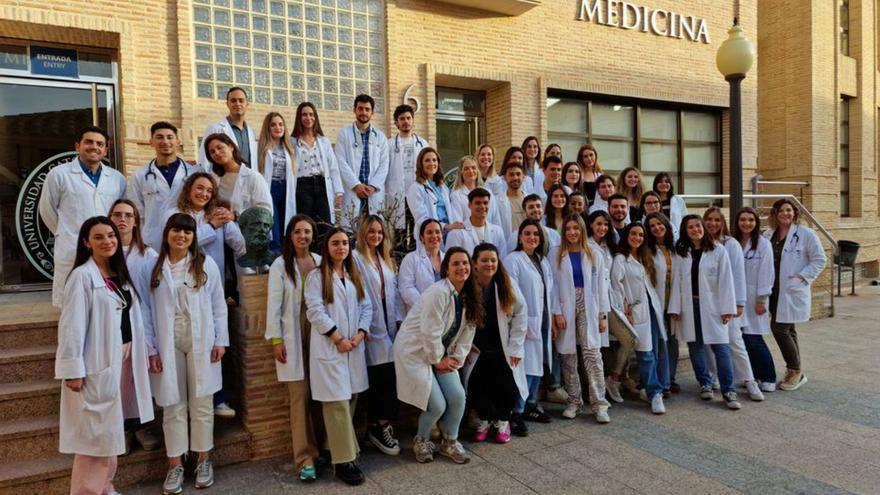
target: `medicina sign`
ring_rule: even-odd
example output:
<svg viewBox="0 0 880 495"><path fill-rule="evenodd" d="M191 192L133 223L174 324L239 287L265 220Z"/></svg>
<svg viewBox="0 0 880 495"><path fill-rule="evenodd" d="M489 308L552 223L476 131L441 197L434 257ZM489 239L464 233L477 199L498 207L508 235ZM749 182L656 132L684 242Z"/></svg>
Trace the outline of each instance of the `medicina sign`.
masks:
<svg viewBox="0 0 880 495"><path fill-rule="evenodd" d="M663 9L656 9L646 6L618 0L580 0L579 4L577 20L628 30L636 30L661 36L690 40L694 42L710 43L708 29L705 19L679 13Z"/></svg>

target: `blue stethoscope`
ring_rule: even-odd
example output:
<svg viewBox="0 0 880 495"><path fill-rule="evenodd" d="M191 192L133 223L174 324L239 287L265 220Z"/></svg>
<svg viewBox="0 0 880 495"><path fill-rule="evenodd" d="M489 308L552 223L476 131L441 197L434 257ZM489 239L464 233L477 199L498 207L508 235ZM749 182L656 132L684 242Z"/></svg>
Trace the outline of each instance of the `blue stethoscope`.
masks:
<svg viewBox="0 0 880 495"><path fill-rule="evenodd" d="M148 165L148 169L145 177L147 180L152 175L153 180L157 182L157 175L153 166L157 166L154 158ZM177 161L179 164L179 168L183 167L184 173L184 181L188 176L189 171L186 164L183 160L178 157Z"/></svg>
<svg viewBox="0 0 880 495"><path fill-rule="evenodd" d="M787 242L783 250L785 252L795 252L799 241L798 226L795 226L792 234L791 241L793 242L789 243Z"/></svg>
<svg viewBox="0 0 880 495"><path fill-rule="evenodd" d="M361 138L360 133L356 125L357 124L352 124L352 130L354 139L353 140L355 148L358 148L360 143L359 142ZM375 129L370 125L369 132L372 136L377 136Z"/></svg>
<svg viewBox="0 0 880 495"><path fill-rule="evenodd" d="M415 147L423 147L427 144L415 133L411 134L415 140ZM395 138L395 153L400 153L400 149L399 142L400 137L398 134Z"/></svg>

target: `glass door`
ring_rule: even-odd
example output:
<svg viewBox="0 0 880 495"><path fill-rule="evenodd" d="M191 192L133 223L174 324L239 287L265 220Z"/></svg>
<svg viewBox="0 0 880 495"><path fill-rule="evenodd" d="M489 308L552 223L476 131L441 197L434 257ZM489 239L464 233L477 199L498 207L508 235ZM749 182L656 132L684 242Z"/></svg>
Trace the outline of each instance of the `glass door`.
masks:
<svg viewBox="0 0 880 495"><path fill-rule="evenodd" d="M108 130L111 136L108 157L111 163L116 163L114 107L115 99L113 85L107 84L65 82L13 77L0 77L0 231L2 235L0 239L0 291L38 290L48 288L53 269L52 251L53 241L51 234L39 218L37 207L45 176L51 168L75 157L74 146L75 134L82 126L97 125Z"/></svg>
<svg viewBox="0 0 880 495"><path fill-rule="evenodd" d="M478 146L486 140L485 96L484 92L449 88L437 88L437 116L436 120L437 138L437 148L442 160L442 168L449 184L453 181L461 158L466 155L472 155Z"/></svg>

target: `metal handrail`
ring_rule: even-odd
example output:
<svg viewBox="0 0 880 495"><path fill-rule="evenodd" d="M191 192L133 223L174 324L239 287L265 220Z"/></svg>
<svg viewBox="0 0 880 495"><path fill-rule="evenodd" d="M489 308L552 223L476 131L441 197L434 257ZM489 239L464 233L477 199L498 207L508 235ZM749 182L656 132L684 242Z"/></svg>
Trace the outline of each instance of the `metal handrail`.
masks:
<svg viewBox="0 0 880 495"><path fill-rule="evenodd" d="M762 199L789 199L796 205L800 214L810 222L822 236L831 243L833 256L832 262L830 267L831 285L830 296L831 301L830 316L834 317L834 279L834 259L839 258L839 246L836 240L816 219L812 214L801 202L796 196L789 194L744 194L743 199L759 200ZM679 196L686 202L689 200L722 200L729 199L729 195L725 194L684 194Z"/></svg>

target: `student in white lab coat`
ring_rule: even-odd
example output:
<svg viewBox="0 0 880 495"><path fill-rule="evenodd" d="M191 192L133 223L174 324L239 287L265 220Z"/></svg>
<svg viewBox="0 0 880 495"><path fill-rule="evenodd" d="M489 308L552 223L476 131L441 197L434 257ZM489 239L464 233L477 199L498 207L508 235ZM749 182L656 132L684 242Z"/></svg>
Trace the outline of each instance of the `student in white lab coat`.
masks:
<svg viewBox="0 0 880 495"><path fill-rule="evenodd" d="M550 249L559 246L561 239L560 235L556 230L543 225L544 215L544 207L543 202L537 194L530 194L523 199L522 208L527 219L537 220L541 226L544 233L544 237L545 241L542 256L546 256ZM507 252L512 252L519 241L519 233L517 228L508 236L507 245Z"/></svg>
<svg viewBox="0 0 880 495"><path fill-rule="evenodd" d="M671 223L665 213L663 213L662 204L659 193L649 190L643 194L639 203L640 221L641 223L646 224L646 220L648 216L655 213L662 214L666 220L671 232L673 243L678 240L678 226Z"/></svg>
<svg viewBox="0 0 880 495"><path fill-rule="evenodd" d="M147 367L147 354L138 294L127 269L120 243L118 230L108 217L100 216L86 219L75 240L77 248L72 270L65 284L64 301L58 326L58 343L55 362L55 378L64 380L61 391L59 437L59 452L74 455L70 493L115 493L113 485L118 455L125 453L124 416L128 411L145 422L151 421L153 416ZM126 376L131 377L130 386L119 386Z"/></svg>
<svg viewBox="0 0 880 495"><path fill-rule="evenodd" d="M471 190L468 196L468 206L469 214L464 221L464 228L455 230L449 233L446 240L446 248L461 247L471 253L477 245L485 242L496 246L500 252L506 252L506 246L507 242L502 228L488 221L488 216L490 208L491 193L482 187Z"/></svg>
<svg viewBox="0 0 880 495"><path fill-rule="evenodd" d="M493 195L497 197L505 193L504 182L495 167L495 151L494 147L485 143L478 147L475 155L477 160L481 179L483 182L483 186L492 192Z"/></svg>
<svg viewBox="0 0 880 495"><path fill-rule="evenodd" d="M555 290L554 298L558 298L560 311L554 315L557 349L561 356L562 377L569 396L569 402L562 414L567 420L576 417L583 404L578 366L578 347L582 353L583 367L589 382L591 409L598 423L610 423L608 412L609 404L605 398L605 384L601 351L602 340L601 334L607 331L607 314L610 309L607 288L605 284L603 256L593 252L588 242L586 227L580 215L568 215L563 224L563 238L560 247L552 250L549 256L554 270Z"/></svg>
<svg viewBox="0 0 880 495"><path fill-rule="evenodd" d="M234 141L224 134L213 134L205 137L204 146L211 166L209 168L218 184L216 196L231 203L232 211L237 215L252 207L261 207L273 213L273 204L267 183L257 170L242 166L239 151Z"/></svg>
<svg viewBox="0 0 880 495"><path fill-rule="evenodd" d="M404 317L397 284L396 266L391 256L392 237L382 218L376 215L369 215L361 219L355 242L356 249L353 253L356 268L360 272L372 309L372 319L368 329L370 333L366 343L367 370L370 386L367 394L368 408L368 423L367 440L387 455L397 455L400 451L399 441L394 437L393 424L399 417L399 403L397 399L392 347L394 337Z"/></svg>
<svg viewBox="0 0 880 495"><path fill-rule="evenodd" d="M443 437L439 453L462 465L471 459L458 440L459 427L465 410L465 391L458 371L462 366L471 348L476 326L482 323L485 317L482 296L473 274L470 255L460 248L451 248L445 255L441 268L441 280L431 285L422 295L408 314L395 339L394 352L398 399L422 410L418 420L418 427L413 447L417 462L424 463L434 461L435 446L429 439L433 425L438 424Z"/></svg>
<svg viewBox="0 0 880 495"><path fill-rule="evenodd" d="M581 170L579 165L575 162L569 162L564 164L561 174L561 183L569 194L577 191L583 193L586 200L586 195L583 190ZM586 209L589 210L589 200L587 199Z"/></svg>
<svg viewBox="0 0 880 495"><path fill-rule="evenodd" d="M308 215L318 224L318 235L330 226L334 225L336 220L336 211L342 207L344 191L335 153L329 140L323 133L316 107L310 101L298 104L293 131L291 137L294 147L295 169L297 177L295 195L297 213Z"/></svg>
<svg viewBox="0 0 880 495"><path fill-rule="evenodd" d="M654 286L655 292L661 303L663 323L667 333L666 348L668 367L668 376L659 376L661 384L664 388L664 398L670 397L672 393L680 393L680 387L675 381L679 356L679 341L668 313L669 298L672 288L673 260L675 253L675 241L673 229L665 215L659 211L659 206L657 211L652 211L645 216L642 222L646 229L646 242L653 254L655 270L657 275ZM645 196L656 193L646 191Z"/></svg>
<svg viewBox="0 0 880 495"><path fill-rule="evenodd" d="M177 128L169 122L162 121L152 124L150 143L156 154L155 158L132 174L126 196L134 202L141 216L143 228L143 241L150 246L160 246L162 242L161 236L166 218L165 212L168 208L173 207L186 180L190 174L205 170L199 165L191 165L178 156L180 145Z"/></svg>
<svg viewBox="0 0 880 495"><path fill-rule="evenodd" d="M586 197L582 192L578 191L573 192L569 193L569 209L570 213L578 214L582 216L588 212ZM563 186L564 191L568 187Z"/></svg>
<svg viewBox="0 0 880 495"><path fill-rule="evenodd" d="M739 241L731 237L724 214L718 207L710 207L703 213L703 219L708 234L715 243L724 247L728 255L734 280L737 309L737 316L729 322L728 327L734 372L734 382L745 384L750 399L754 401L763 401L764 397L754 376L747 351L744 343L742 328L745 323L742 316L747 302L747 287L742 246ZM715 360L708 356L706 357L712 373L716 373Z"/></svg>
<svg viewBox="0 0 880 495"><path fill-rule="evenodd" d="M425 147L420 152L417 158L415 180L409 188L406 194L406 204L413 216L415 224L419 225L427 219L434 219L439 221L443 227L444 231L463 227L463 223L454 221L452 214L452 207L449 190L445 183L440 165L440 156L434 148Z"/></svg>
<svg viewBox="0 0 880 495"><path fill-rule="evenodd" d="M594 204L597 194L597 179L605 173L599 163L599 157L597 148L592 144L584 144L579 148L576 160L581 170L582 186L584 192L591 206Z"/></svg>
<svg viewBox="0 0 880 495"><path fill-rule="evenodd" d="M785 361L787 370L784 378L779 384L780 390L791 391L796 390L808 381L801 367L800 352L795 324L808 321L811 313L811 285L825 267L826 257L819 238L813 230L798 223L798 210L793 202L787 199L780 199L774 203L769 216L770 231L765 234L770 239L774 260L774 272L775 276L770 297L771 329Z"/></svg>
<svg viewBox="0 0 880 495"><path fill-rule="evenodd" d="M540 221L533 219L526 219L521 224L519 230L519 239L513 252L505 257L503 263L512 283L517 287L523 296L527 312L526 331L522 365L529 396L517 399L511 419L512 426L518 427L519 431L511 431L519 436L528 433L528 427L522 420L544 423L550 423L551 419L538 402L538 391L544 372L544 367L552 367L551 332L551 315L559 312L556 300L552 298L554 281L552 268L549 260L544 256L546 239Z"/></svg>
<svg viewBox="0 0 880 495"><path fill-rule="evenodd" d="M290 142L287 137L288 131L284 117L279 112L269 112L263 120L258 147L258 163L257 169L268 185L273 207L273 218L272 239L268 248L273 252L278 254L281 250L281 242L285 228L292 217L296 215L296 196L297 184L296 163L294 159L294 151Z"/></svg>
<svg viewBox="0 0 880 495"><path fill-rule="evenodd" d="M72 268L77 248L76 241L80 227L87 218L106 214L115 200L125 195L126 185L125 177L117 171L101 163L107 153L108 134L103 129L91 126L78 131L75 146L78 156L70 161L56 166L46 176L39 202L39 214L49 231L54 233L52 302L55 307L62 307L65 282Z"/></svg>
<svg viewBox="0 0 880 495"><path fill-rule="evenodd" d="M568 196L565 192L562 184L553 184L547 194L548 198L545 204L545 225L552 230L562 235L564 219L569 215L569 203Z"/></svg>
<svg viewBox="0 0 880 495"><path fill-rule="evenodd" d="M470 405L476 410L479 420L473 439L478 442L485 441L493 429L495 443L508 443L511 438L511 414L517 401L526 399L528 395L525 370L522 364L528 314L521 291L511 281L500 261L497 246L487 243L481 243L475 247L472 258L477 283L481 290L485 315L483 323L477 326L473 342L471 368L467 382Z"/></svg>
<svg viewBox="0 0 880 495"><path fill-rule="evenodd" d="M657 274L652 253L645 241L646 229L642 224L632 223L624 229L613 263L610 276L615 298L620 301L629 324L637 338L635 351L638 360L642 389L639 397L650 403L653 414L664 414L666 410L663 400L663 386L659 377L661 368L668 368L665 349L666 332L662 317L662 302L654 289L657 279Z"/></svg>
<svg viewBox="0 0 880 495"><path fill-rule="evenodd" d="M415 251L408 253L401 262L398 279L398 288L401 296L403 313L405 315L414 307L420 296L429 286L440 280L440 274L444 253L442 249L442 227L439 221L434 219L428 219L421 222L419 229L420 244Z"/></svg>
<svg viewBox="0 0 880 495"><path fill-rule="evenodd" d="M715 356L722 395L727 407L734 410L742 408L734 388L733 369L727 325L736 315L736 298L732 271L726 250L716 245L706 231L702 219L697 215L685 215L680 226L681 236L676 244L676 255L673 260L673 277L668 310L679 337L688 343L690 359L697 379L701 387L700 395L703 400L712 400L714 396L711 374L706 363L706 346L710 347Z"/></svg>
<svg viewBox="0 0 880 495"><path fill-rule="evenodd" d="M540 194L539 190L543 188L544 176L542 165L541 147L538 138L534 136L529 136L525 138L520 147L523 152L523 162L526 173L531 183L531 188L525 192Z"/></svg>
<svg viewBox="0 0 880 495"><path fill-rule="evenodd" d="M212 134L220 133L229 137L241 151L242 159L239 163L248 168L255 168L259 158L258 153L257 140L253 130L247 123L245 119L249 103L247 93L242 87L233 87L227 90L226 99L226 105L229 112L226 117L208 127L201 136L205 139ZM202 167L210 170L211 164L207 151L204 146L200 146L198 159Z"/></svg>
<svg viewBox="0 0 880 495"><path fill-rule="evenodd" d="M272 343L278 381L287 383L290 406L290 422L294 467L301 481L310 482L317 479L316 461L319 455L319 438L323 430L321 410L313 406L309 384L308 349L310 338L303 295L307 276L320 262L321 257L309 251L316 231L316 224L308 216L299 214L293 217L286 227L281 248L283 253L274 261L269 270L266 329L265 338Z"/></svg>
<svg viewBox="0 0 880 495"><path fill-rule="evenodd" d="M214 483L213 466L208 455L214 446L214 409L213 394L222 388L221 360L229 344L226 303L223 296L223 278L215 262L199 251L196 221L189 214L177 213L169 218L163 232L164 241L151 274L153 306L153 327L150 337L151 345L150 368L155 403L163 408L163 427L169 467L163 487L164 493L181 493L185 474L180 457L190 451L198 453L195 487L207 488Z"/></svg>
<svg viewBox="0 0 880 495"><path fill-rule="evenodd" d="M743 319L743 339L754 376L763 392L774 392L776 388L776 377L775 366L772 355L764 339L770 332L770 314L768 310L768 302L774 283L774 264L773 251L769 240L761 235L761 224L759 215L753 208L745 207L737 213L732 236L741 244L744 257L744 265L747 291Z"/></svg>
<svg viewBox="0 0 880 495"><path fill-rule="evenodd" d="M320 266L307 277L305 293L307 313L311 326L309 363L312 398L321 402L328 442L336 477L347 484L358 485L364 482L364 474L356 463L359 449L352 418L358 394L368 389L366 355L363 343L368 336L372 317L372 309L362 277L357 269L350 249L348 234L337 226L329 231L322 245Z"/></svg>
<svg viewBox="0 0 880 495"><path fill-rule="evenodd" d="M460 160L455 182L450 193L450 201L452 205L452 211L451 215L454 221L464 222L468 218L470 214L468 206L469 202L468 196L470 192L477 188L482 188L491 193L489 207L488 222L499 226L501 221L500 212L495 196L497 195L486 187L481 177L476 159L470 155L466 155Z"/></svg>
<svg viewBox="0 0 880 495"><path fill-rule="evenodd" d="M389 166L389 143L383 132L370 123L375 107L375 101L370 95L360 94L354 99L353 110L356 120L353 124L340 128L337 137L335 151L341 177L345 191L342 222L346 224L354 224L356 219L363 214L381 214L385 206L385 189Z"/></svg>
<svg viewBox="0 0 880 495"><path fill-rule="evenodd" d="M656 175L653 181L652 190L660 196L661 202L661 210L669 220L674 229L674 234L677 240L679 235L684 235L684 233L678 231L679 227L684 216L688 215L688 211L684 200L679 196L675 195L674 191L674 187L671 176L665 172L661 172Z"/></svg>
<svg viewBox="0 0 880 495"><path fill-rule="evenodd" d="M392 227L398 231L406 229L412 230L413 219L409 219L410 227L407 226L405 195L409 187L415 180L416 159L421 150L429 145L426 140L413 131L413 123L415 111L410 105L402 104L396 107L393 114L395 124L399 133L389 140L389 164L388 173L385 184L387 208L392 208ZM395 237L400 237L401 232Z"/></svg>

